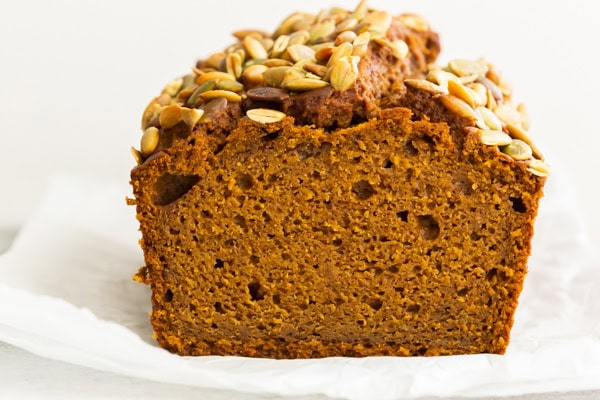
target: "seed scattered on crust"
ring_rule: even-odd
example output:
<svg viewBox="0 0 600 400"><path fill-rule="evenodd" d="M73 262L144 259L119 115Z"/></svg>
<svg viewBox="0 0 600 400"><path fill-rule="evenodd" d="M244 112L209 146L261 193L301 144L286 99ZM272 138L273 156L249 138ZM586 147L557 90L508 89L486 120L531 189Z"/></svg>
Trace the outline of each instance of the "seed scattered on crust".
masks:
<svg viewBox="0 0 600 400"><path fill-rule="evenodd" d="M358 77L358 62L360 58L357 56L346 56L337 60L331 69L331 74L330 78L331 84L336 90L343 91L348 90L355 82Z"/></svg>
<svg viewBox="0 0 600 400"><path fill-rule="evenodd" d="M396 18L404 25L413 30L419 32L424 32L430 30L430 26L424 18L417 14L405 13Z"/></svg>
<svg viewBox="0 0 600 400"><path fill-rule="evenodd" d="M490 129L495 130L501 131L503 126L502 122L499 119L491 110L485 107L480 106L475 109L476 113L478 113L481 117L481 118Z"/></svg>
<svg viewBox="0 0 600 400"><path fill-rule="evenodd" d="M447 90L443 87L435 84L427 80L423 79L405 79L404 82L406 85L414 88L420 90L426 91L435 94L448 94Z"/></svg>
<svg viewBox="0 0 600 400"><path fill-rule="evenodd" d="M242 59L239 53L231 53L227 55L226 60L226 67L227 73L231 75L235 78L240 78L242 71Z"/></svg>
<svg viewBox="0 0 600 400"><path fill-rule="evenodd" d="M283 83L283 88L290 91L305 91L312 90L324 87L329 85L329 83L320 79L302 78L297 79L289 80Z"/></svg>
<svg viewBox="0 0 600 400"><path fill-rule="evenodd" d="M315 59L315 51L311 48L305 45L298 44L296 45L290 45L287 49L287 53L291 59L295 62L301 61L306 59L311 61Z"/></svg>
<svg viewBox="0 0 600 400"><path fill-rule="evenodd" d="M289 95L287 91L278 88L272 87L260 87L251 89L246 92L248 98L258 101L275 102L283 102L289 99Z"/></svg>
<svg viewBox="0 0 600 400"><path fill-rule="evenodd" d="M268 37L269 35L268 33L260 30L252 29L241 29L243 30L238 30L233 32L232 35L239 40L242 40L249 36L256 37L254 38L259 38Z"/></svg>
<svg viewBox="0 0 600 400"><path fill-rule="evenodd" d="M157 102L153 101L152 102L148 104L148 105L144 111L142 117L141 126L144 131L149 125L151 121L159 115L161 108L161 107Z"/></svg>
<svg viewBox="0 0 600 400"><path fill-rule="evenodd" d="M267 59L261 64L269 68L275 67L288 66L292 66L293 64L291 61L283 59L275 58L271 58L273 59Z"/></svg>
<svg viewBox="0 0 600 400"><path fill-rule="evenodd" d="M140 152L141 150L142 155L147 156L153 153L158 145L159 141L159 130L155 127L150 127L145 130L142 136L141 141Z"/></svg>
<svg viewBox="0 0 600 400"><path fill-rule="evenodd" d="M143 162L143 157L140 151L139 151L133 147L131 147L130 150L133 157L137 165L141 165Z"/></svg>
<svg viewBox="0 0 600 400"><path fill-rule="evenodd" d="M325 75L327 71L327 67L326 67L322 65L311 63L307 63L303 65L304 70L308 72L312 73L321 78Z"/></svg>
<svg viewBox="0 0 600 400"><path fill-rule="evenodd" d="M518 139L526 143L531 147L534 157L539 158L537 159L543 160L544 158L543 154L537 148L525 130L520 125L506 124L506 127L508 131L513 138Z"/></svg>
<svg viewBox="0 0 600 400"><path fill-rule="evenodd" d="M225 90L233 92L240 92L244 90L244 86L242 83L235 81L225 80L227 81L222 81L216 82L215 87L216 89Z"/></svg>
<svg viewBox="0 0 600 400"><path fill-rule="evenodd" d="M219 71L210 71L212 72L208 72L204 73L197 78L196 83L199 85L211 80L219 81L226 80L235 80L235 78L232 74Z"/></svg>
<svg viewBox="0 0 600 400"><path fill-rule="evenodd" d="M335 22L331 20L327 20L320 23L316 25L310 30L309 35L308 41L312 43L316 42L320 39L325 38L332 34L336 30L336 26Z"/></svg>
<svg viewBox="0 0 600 400"><path fill-rule="evenodd" d="M242 99L240 95L234 92L227 90L222 90L217 89L213 90L207 91L199 95L202 99L206 100L213 99L221 97L231 102L241 102Z"/></svg>
<svg viewBox="0 0 600 400"><path fill-rule="evenodd" d="M448 66L453 73L460 77L475 75L480 76L485 76L488 70L487 64L482 60L477 60L459 59L455 59L449 62Z"/></svg>
<svg viewBox="0 0 600 400"><path fill-rule="evenodd" d="M336 47L337 46L338 46L345 42L353 42L356 38L357 37L356 33L350 30L345 30L347 31L342 31L336 38L334 43Z"/></svg>
<svg viewBox="0 0 600 400"><path fill-rule="evenodd" d="M529 161L527 170L533 174L537 176L544 177L549 176L550 172L549 166L542 161L537 159L533 159Z"/></svg>
<svg viewBox="0 0 600 400"><path fill-rule="evenodd" d="M264 83L264 79L263 74L265 72L270 68L264 65L252 65L244 70L242 76L243 80L246 85L255 86L260 85Z"/></svg>
<svg viewBox="0 0 600 400"><path fill-rule="evenodd" d="M275 39L275 41L271 50L271 57L274 58L280 57L286 50L289 44L290 39L288 35L281 35Z"/></svg>
<svg viewBox="0 0 600 400"><path fill-rule="evenodd" d="M441 95L440 99L443 105L450 111L463 118L470 119L474 121L477 120L477 117L473 110L467 103L460 99L454 96L450 95Z"/></svg>
<svg viewBox="0 0 600 400"><path fill-rule="evenodd" d="M522 161L531 159L533 155L531 147L526 143L518 139L513 139L510 144L501 148L502 152L508 155L515 160Z"/></svg>
<svg viewBox="0 0 600 400"><path fill-rule="evenodd" d="M368 32L364 32L359 34L352 44L353 46L352 56L357 56L362 57L366 55L368 49L368 45L371 39L371 34Z"/></svg>
<svg viewBox="0 0 600 400"><path fill-rule="evenodd" d="M501 130L496 130L483 129L479 130L481 142L486 145L495 146L503 146L508 145L512 142L512 138Z"/></svg>
<svg viewBox="0 0 600 400"><path fill-rule="evenodd" d="M181 111L181 106L178 104L173 104L164 108L161 112L159 118L159 122L162 128L167 129L171 128L177 124L182 120Z"/></svg>
<svg viewBox="0 0 600 400"><path fill-rule="evenodd" d="M183 85L183 78L178 78L168 83L163 90L162 93L165 93L172 97L175 97L181 89Z"/></svg>
<svg viewBox="0 0 600 400"><path fill-rule="evenodd" d="M200 121L204 114L204 110L200 109L182 107L182 119L186 124L188 126L193 129L199 121Z"/></svg>
<svg viewBox="0 0 600 400"><path fill-rule="evenodd" d="M265 124L275 123L281 121L287 115L282 112L276 110L263 108L259 108L255 109L251 109L246 112L247 117L253 121Z"/></svg>
<svg viewBox="0 0 600 400"><path fill-rule="evenodd" d="M363 23L369 24L368 28L368 32L370 32L372 37L379 36L384 36L390 27L392 22L392 18L391 14L385 11L373 11L364 17L362 20Z"/></svg>
<svg viewBox="0 0 600 400"><path fill-rule="evenodd" d="M258 59L264 59L268 58L268 54L266 50L260 41L254 37L250 36L246 36L243 40L243 44L246 52L251 58Z"/></svg>

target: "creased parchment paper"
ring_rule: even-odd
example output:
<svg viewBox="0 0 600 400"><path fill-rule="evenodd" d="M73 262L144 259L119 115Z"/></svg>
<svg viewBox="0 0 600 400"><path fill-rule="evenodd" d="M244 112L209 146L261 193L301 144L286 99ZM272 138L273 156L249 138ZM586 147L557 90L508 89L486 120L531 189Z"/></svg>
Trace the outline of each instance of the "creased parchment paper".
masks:
<svg viewBox="0 0 600 400"><path fill-rule="evenodd" d="M600 389L600 263L586 238L575 203L571 197L567 179L555 175L549 180L536 225L536 233L528 274L517 312L510 345L506 356L478 355L419 358L376 357L359 359L333 358L314 360L274 360L231 357L179 357L160 349L153 340L147 313L150 309L149 288L132 281L131 276L143 262L133 207L124 206L124 197L130 193L129 186L86 177L62 176L54 180L44 201L20 233L9 252L0 257L0 339L42 356L94 368L157 381L264 394L291 395L324 394L335 398L360 399L393 399L432 396L468 396L477 397L580 390Z"/></svg>

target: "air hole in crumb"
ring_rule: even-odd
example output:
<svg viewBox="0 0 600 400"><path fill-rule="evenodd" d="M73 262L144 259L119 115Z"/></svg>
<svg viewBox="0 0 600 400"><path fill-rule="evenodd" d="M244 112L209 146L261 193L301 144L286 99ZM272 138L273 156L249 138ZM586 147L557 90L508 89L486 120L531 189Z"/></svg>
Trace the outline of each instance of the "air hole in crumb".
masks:
<svg viewBox="0 0 600 400"><path fill-rule="evenodd" d="M248 229L245 217L244 217L240 215L236 215L234 218L234 222L243 229L246 230Z"/></svg>
<svg viewBox="0 0 600 400"><path fill-rule="evenodd" d="M224 149L227 144L227 142L225 142L218 145L217 146L213 152L214 155L218 155Z"/></svg>
<svg viewBox="0 0 600 400"><path fill-rule="evenodd" d="M407 311L411 313L416 313L420 311L421 306L417 304L412 304L414 305L410 305L407 307Z"/></svg>
<svg viewBox="0 0 600 400"><path fill-rule="evenodd" d="M216 259L215 263L212 268L219 269L224 267L224 262L220 259Z"/></svg>
<svg viewBox="0 0 600 400"><path fill-rule="evenodd" d="M383 164L383 168L388 169L392 168L393 164L391 161L392 160L386 159Z"/></svg>
<svg viewBox="0 0 600 400"><path fill-rule="evenodd" d="M343 242L342 239L338 238L337 238L332 241L332 244L336 246L341 246Z"/></svg>
<svg viewBox="0 0 600 400"><path fill-rule="evenodd" d="M369 306L375 311L377 311L382 308L383 302L379 299L375 299L368 302Z"/></svg>
<svg viewBox="0 0 600 400"><path fill-rule="evenodd" d="M301 160L307 159L308 158L313 157L318 154L319 150L314 144L310 143L302 143L297 146L296 146L294 150L295 150Z"/></svg>
<svg viewBox="0 0 600 400"><path fill-rule="evenodd" d="M526 208L525 204L523 202L522 198L518 197L509 197L510 202L511 200L513 210L520 213L524 213L527 211Z"/></svg>
<svg viewBox="0 0 600 400"><path fill-rule="evenodd" d="M400 221L407 222L408 220L408 211L400 211L396 213L396 216L402 220Z"/></svg>
<svg viewBox="0 0 600 400"><path fill-rule="evenodd" d="M229 238L231 239L227 239L224 241L224 245L228 247L235 247L237 245L237 241L235 239Z"/></svg>
<svg viewBox="0 0 600 400"><path fill-rule="evenodd" d="M286 260L291 260L291 258L290 254L286 253L283 253L281 257L283 258L281 259L288 261Z"/></svg>
<svg viewBox="0 0 600 400"><path fill-rule="evenodd" d="M221 314L225 314L226 312L221 303L222 302L216 302L215 301L214 306L215 311L216 311Z"/></svg>
<svg viewBox="0 0 600 400"><path fill-rule="evenodd" d="M283 130L277 130L266 135L261 138L264 141L272 141L278 138L278 137L282 131Z"/></svg>
<svg viewBox="0 0 600 400"><path fill-rule="evenodd" d="M360 200L365 200L371 197L375 192L372 186L368 181L364 180L360 180L353 184L352 190L353 194Z"/></svg>
<svg viewBox="0 0 600 400"><path fill-rule="evenodd" d="M496 277L497 273L498 272L496 268L491 268L486 274L486 280L491 281Z"/></svg>
<svg viewBox="0 0 600 400"><path fill-rule="evenodd" d="M436 239L439 235L440 231L439 225L433 216L429 215L417 216L417 221L419 225L420 231L421 236L426 240L432 240Z"/></svg>
<svg viewBox="0 0 600 400"><path fill-rule="evenodd" d="M463 297L467 295L469 290L468 288L463 288L459 290L458 289L457 294L458 296Z"/></svg>
<svg viewBox="0 0 600 400"><path fill-rule="evenodd" d="M255 255L250 255L249 259L252 264L259 264L260 260L261 259L257 256Z"/></svg>
<svg viewBox="0 0 600 400"><path fill-rule="evenodd" d="M399 272L399 268L397 264L395 264L388 267L388 271L392 273L397 273Z"/></svg>
<svg viewBox="0 0 600 400"><path fill-rule="evenodd" d="M315 264L311 267L313 267L313 269L319 269L319 265L317 264Z"/></svg>
<svg viewBox="0 0 600 400"><path fill-rule="evenodd" d="M241 174L236 178L236 182L237 186L243 190L245 190L249 189L253 186L254 182L253 181L253 177L249 174Z"/></svg>
<svg viewBox="0 0 600 400"><path fill-rule="evenodd" d="M424 347L422 347L418 349L417 352L420 356L424 356L427 352L428 349Z"/></svg>
<svg viewBox="0 0 600 400"><path fill-rule="evenodd" d="M471 240L476 241L480 240L483 236L482 236L475 232L472 232L470 235Z"/></svg>
<svg viewBox="0 0 600 400"><path fill-rule="evenodd" d="M167 302L171 302L173 299L174 295L171 289L167 289L165 293L164 294L164 301Z"/></svg>
<svg viewBox="0 0 600 400"><path fill-rule="evenodd" d="M173 202L185 195L200 179L200 177L196 175L180 175L167 173L158 178L154 186L154 193L152 201L155 205L164 206Z"/></svg>
<svg viewBox="0 0 600 400"><path fill-rule="evenodd" d="M363 319L359 319L361 320L357 320L357 324L360 326L366 326L366 321Z"/></svg>
<svg viewBox="0 0 600 400"><path fill-rule="evenodd" d="M281 300L279 295L278 294L274 294L272 297L273 303L276 304L280 304Z"/></svg>
<svg viewBox="0 0 600 400"><path fill-rule="evenodd" d="M218 329L218 325L217 324L213 322L211 325L211 328L214 329Z"/></svg>
<svg viewBox="0 0 600 400"><path fill-rule="evenodd" d="M252 300L255 301L263 300L264 298L266 293L266 289L257 281L253 281L248 285L248 289Z"/></svg>
<svg viewBox="0 0 600 400"><path fill-rule="evenodd" d="M409 156L414 156L418 154L418 150L414 145L413 140L409 140L405 143L404 150L406 155Z"/></svg>

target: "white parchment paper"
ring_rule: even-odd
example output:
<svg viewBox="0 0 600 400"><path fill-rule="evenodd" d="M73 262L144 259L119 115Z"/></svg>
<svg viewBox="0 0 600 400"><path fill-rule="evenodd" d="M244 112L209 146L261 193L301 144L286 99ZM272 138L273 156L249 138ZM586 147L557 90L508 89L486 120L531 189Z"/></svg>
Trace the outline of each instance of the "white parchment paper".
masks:
<svg viewBox="0 0 600 400"><path fill-rule="evenodd" d="M127 185L64 175L54 180L46 198L19 235L9 252L0 257L0 340L23 348L41 356L99 369L158 381L265 394L292 395L324 394L332 397L352 399L393 399L432 396L467 396L478 397L561 391L600 389L600 264L580 224L581 218L567 186L568 180L555 176L549 180L538 218L529 272L521 298L507 354L417 358L376 357L358 359L334 358L315 360L273 360L230 357L179 357L160 349L152 339L147 313L150 309L149 288L132 281L131 276L143 262L133 207L124 206L124 199L131 191Z"/></svg>

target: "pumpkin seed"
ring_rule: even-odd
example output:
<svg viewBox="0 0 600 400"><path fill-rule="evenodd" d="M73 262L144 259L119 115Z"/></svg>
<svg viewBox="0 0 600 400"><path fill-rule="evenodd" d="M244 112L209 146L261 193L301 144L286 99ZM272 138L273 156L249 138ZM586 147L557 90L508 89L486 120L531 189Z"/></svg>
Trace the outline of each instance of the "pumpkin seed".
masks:
<svg viewBox="0 0 600 400"><path fill-rule="evenodd" d="M353 41L352 46L353 44L352 56L357 56L362 57L366 55L368 49L368 45L371 39L371 34L368 32L364 32L359 34L358 34L357 38Z"/></svg>
<svg viewBox="0 0 600 400"><path fill-rule="evenodd" d="M228 80L224 81L220 81L216 83L215 88L217 89L230 91L235 92L240 92L244 90L244 86L242 83L235 81Z"/></svg>
<svg viewBox="0 0 600 400"><path fill-rule="evenodd" d="M225 58L225 53L223 52L217 52L212 54L205 60L205 64L208 68L209 67L216 69L219 69L221 65Z"/></svg>
<svg viewBox="0 0 600 400"><path fill-rule="evenodd" d="M234 81L235 77L231 74L219 71L214 71L210 72L207 72L197 77L196 84L201 85L206 82L212 80L216 81L229 80Z"/></svg>
<svg viewBox="0 0 600 400"><path fill-rule="evenodd" d="M270 57L275 58L279 57L284 53L287 48L290 39L288 35L279 35L281 36L277 37L272 47Z"/></svg>
<svg viewBox="0 0 600 400"><path fill-rule="evenodd" d="M292 91L306 91L321 88L329 85L329 83L320 79L302 78L297 79L293 79L284 81L283 86L284 89Z"/></svg>
<svg viewBox="0 0 600 400"><path fill-rule="evenodd" d="M201 109L204 113L199 122L204 123L210 122L212 117L223 112L227 108L228 102L226 98L222 97L217 98L213 99L207 103L202 106Z"/></svg>
<svg viewBox="0 0 600 400"><path fill-rule="evenodd" d="M315 60L320 63L326 63L330 58L334 51L335 47L329 46L325 46L327 47L322 47L318 49L315 53Z"/></svg>
<svg viewBox="0 0 600 400"><path fill-rule="evenodd" d="M488 66L484 61L480 59L475 61L471 60L463 59L455 59L449 62L448 66L453 73L460 77L475 75L480 76L485 76L488 70Z"/></svg>
<svg viewBox="0 0 600 400"><path fill-rule="evenodd" d="M264 65L252 65L245 69L242 75L245 84L252 86L256 85L260 85L264 83L263 73L270 69Z"/></svg>
<svg viewBox="0 0 600 400"><path fill-rule="evenodd" d="M474 97L475 93L456 80L449 80L448 83L448 90L449 94L453 95L466 102L472 108L476 106L476 101Z"/></svg>
<svg viewBox="0 0 600 400"><path fill-rule="evenodd" d="M288 47L292 45L299 44L305 44L308 40L310 36L309 32L305 30L301 30L295 32L291 34L289 40Z"/></svg>
<svg viewBox="0 0 600 400"><path fill-rule="evenodd" d="M315 51L310 47L303 45L298 44L294 45L290 45L287 49L287 53L291 59L295 62L306 59L311 60L315 60Z"/></svg>
<svg viewBox="0 0 600 400"><path fill-rule="evenodd" d="M304 74L299 71L295 68L291 67L275 67L269 69L263 73L263 77L265 82L268 86L281 87L284 82L290 80L304 78Z"/></svg>
<svg viewBox="0 0 600 400"><path fill-rule="evenodd" d="M243 44L246 52L251 58L256 59L264 59L268 58L268 54L266 50L262 44L259 40L251 36L246 36L243 40Z"/></svg>
<svg viewBox="0 0 600 400"><path fill-rule="evenodd" d="M214 79L213 80L209 80L203 83L195 89L195 91L191 94L186 103L187 106L193 108L197 106L201 99L200 94L214 89L218 80Z"/></svg>
<svg viewBox="0 0 600 400"><path fill-rule="evenodd" d="M331 56L328 61L327 66L329 68L333 67L337 62L337 61L343 57L351 56L353 51L353 45L346 42L333 49Z"/></svg>
<svg viewBox="0 0 600 400"><path fill-rule="evenodd" d="M479 131L480 135L481 142L486 145L497 146L503 146L508 145L512 142L512 138L507 134L499 130L482 129Z"/></svg>
<svg viewBox="0 0 600 400"><path fill-rule="evenodd" d="M504 96L503 96L502 92L498 86L491 80L485 77L479 77L477 81L478 82L485 86L492 94L494 98L497 102L502 101Z"/></svg>
<svg viewBox="0 0 600 400"><path fill-rule="evenodd" d="M350 30L349 30L341 32L336 38L334 42L335 46L339 46L341 44L345 42L353 42L356 38L357 37L356 33Z"/></svg>
<svg viewBox="0 0 600 400"><path fill-rule="evenodd" d="M512 158L516 160L521 161L531 159L533 155L531 147L526 143L518 139L513 139L509 145L505 146L501 150L502 152L508 155Z"/></svg>
<svg viewBox="0 0 600 400"><path fill-rule="evenodd" d="M293 64L291 61L277 58L271 58L273 59L268 59L263 62L263 66L264 65L270 68L275 67L288 66L292 66Z"/></svg>
<svg viewBox="0 0 600 400"><path fill-rule="evenodd" d="M181 111L181 106L178 104L172 104L165 107L161 112L159 118L159 122L161 127L165 129L169 129L177 124L182 120Z"/></svg>
<svg viewBox="0 0 600 400"><path fill-rule="evenodd" d="M303 65L304 70L314 74L320 78L324 76L327 71L327 67L326 67L322 65L311 63L307 63Z"/></svg>
<svg viewBox="0 0 600 400"><path fill-rule="evenodd" d="M467 103L460 99L454 96L450 95L441 95L440 99L442 103L447 109L460 117L473 120L473 121L477 120L477 116L475 115L474 111Z"/></svg>
<svg viewBox="0 0 600 400"><path fill-rule="evenodd" d="M279 26L275 31L272 37L277 37L284 34L287 34L294 30L296 24L306 19L305 18L305 14L297 12L288 16Z"/></svg>
<svg viewBox="0 0 600 400"><path fill-rule="evenodd" d="M506 127L509 132L513 138L518 139L527 143L531 147L533 154L535 158L543 160L544 158L543 154L539 150L534 144L532 140L528 135L526 131L519 125L507 124Z"/></svg>
<svg viewBox="0 0 600 400"><path fill-rule="evenodd" d="M157 147L159 142L159 130L155 127L148 127L144 132L141 139L141 143L140 150L143 155L147 156L153 153Z"/></svg>
<svg viewBox="0 0 600 400"><path fill-rule="evenodd" d="M253 121L265 124L274 123L281 121L287 115L282 112L276 110L263 108L259 108L255 109L251 109L246 112L247 117Z"/></svg>
<svg viewBox="0 0 600 400"><path fill-rule="evenodd" d="M166 93L162 93L161 95L156 98L156 101L159 105L164 106L170 105L172 103L172 99L171 96Z"/></svg>
<svg viewBox="0 0 600 400"><path fill-rule="evenodd" d="M326 20L314 26L310 31L309 35L308 42L313 43L317 42L319 40L326 38L334 32L336 28L335 22L331 20Z"/></svg>
<svg viewBox="0 0 600 400"><path fill-rule="evenodd" d="M384 36L388 30L391 25L392 21L392 15L385 11L373 11L364 17L361 22L369 24L368 30L371 34L372 37L379 36Z"/></svg>
<svg viewBox="0 0 600 400"><path fill-rule="evenodd" d="M183 86L183 78L178 78L168 83L163 90L162 93L165 93L172 97L175 97Z"/></svg>
<svg viewBox="0 0 600 400"><path fill-rule="evenodd" d="M503 125L499 118L489 109L485 107L477 107L475 110L481 117L485 123L490 129L494 130L501 131Z"/></svg>
<svg viewBox="0 0 600 400"><path fill-rule="evenodd" d="M239 53L231 53L227 55L226 60L226 67L227 73L231 75L235 78L240 78L242 71L242 65L243 61Z"/></svg>
<svg viewBox="0 0 600 400"><path fill-rule="evenodd" d="M337 60L331 69L330 77L331 85L336 89L340 91L348 90L354 83L358 77L358 62L360 58L357 56L346 56Z"/></svg>
<svg viewBox="0 0 600 400"><path fill-rule="evenodd" d="M212 90L204 92L199 95L202 99L206 100L213 99L220 97L224 98L231 102L240 102L242 99L240 95L234 92L227 90L221 90L215 89L217 90Z"/></svg>
<svg viewBox="0 0 600 400"><path fill-rule="evenodd" d="M399 22L411 29L418 32L424 32L430 30L430 26L424 18L419 15L410 13L400 15L398 18Z"/></svg>
<svg viewBox="0 0 600 400"><path fill-rule="evenodd" d="M507 104L503 104L495 108L494 112L498 117L501 121L508 125L519 126L521 125L522 119L521 114L511 105Z"/></svg>
<svg viewBox="0 0 600 400"><path fill-rule="evenodd" d="M133 157L137 165L141 165L143 162L143 158L141 152L136 149L133 147L131 147L130 150Z"/></svg>
<svg viewBox="0 0 600 400"><path fill-rule="evenodd" d="M144 111L142 117L141 126L144 131L149 125L152 120L158 116L162 107L157 103L157 102L153 101L152 102L148 104L148 105Z"/></svg>
<svg viewBox="0 0 600 400"><path fill-rule="evenodd" d="M404 81L405 85L412 87L419 90L423 90L435 94L448 94L447 90L443 87L435 84L427 80L423 79L405 79Z"/></svg>
<svg viewBox="0 0 600 400"><path fill-rule="evenodd" d="M193 108L192 109L184 107L183 109L182 107L182 119L189 127L193 129L195 126L200 120L204 114L205 111L201 109L197 109Z"/></svg>
<svg viewBox="0 0 600 400"><path fill-rule="evenodd" d="M233 32L232 35L239 40L244 40L247 36L251 36L259 39L264 37L268 37L269 35L268 33L260 30L252 29L244 29L242 30L238 30Z"/></svg>
<svg viewBox="0 0 600 400"><path fill-rule="evenodd" d="M452 73L441 69L436 68L429 71L426 79L443 87L447 87L450 80L456 80L459 78Z"/></svg>
<svg viewBox="0 0 600 400"><path fill-rule="evenodd" d="M345 19L338 24L335 29L335 33L353 32L352 29L358 24L358 20L355 18L351 17Z"/></svg>
<svg viewBox="0 0 600 400"><path fill-rule="evenodd" d="M251 99L257 101L273 102L277 102L281 103L289 99L289 94L285 91L281 89L273 87L262 87L258 88L247 90L247 96Z"/></svg>
<svg viewBox="0 0 600 400"><path fill-rule="evenodd" d="M537 159L533 159L529 161L527 170L537 176L544 177L548 176L550 173L549 166L542 161Z"/></svg>

